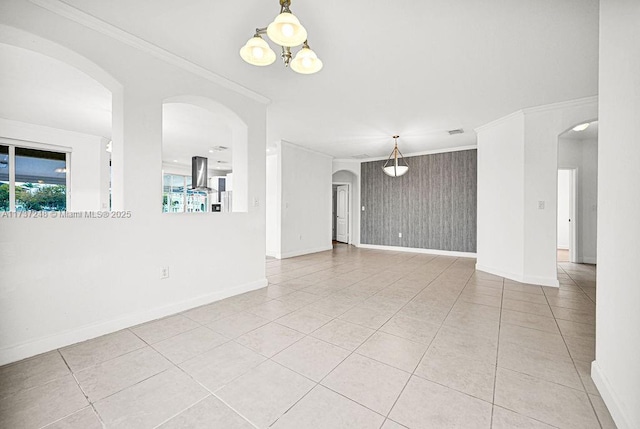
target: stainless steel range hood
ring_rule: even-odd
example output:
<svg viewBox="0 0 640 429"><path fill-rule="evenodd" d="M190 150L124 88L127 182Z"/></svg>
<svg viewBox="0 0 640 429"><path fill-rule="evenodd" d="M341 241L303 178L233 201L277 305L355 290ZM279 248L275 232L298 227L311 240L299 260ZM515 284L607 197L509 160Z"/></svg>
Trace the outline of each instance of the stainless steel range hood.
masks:
<svg viewBox="0 0 640 429"><path fill-rule="evenodd" d="M209 193L213 190L208 187L208 160L206 157L194 156L192 158L192 190L203 191Z"/></svg>

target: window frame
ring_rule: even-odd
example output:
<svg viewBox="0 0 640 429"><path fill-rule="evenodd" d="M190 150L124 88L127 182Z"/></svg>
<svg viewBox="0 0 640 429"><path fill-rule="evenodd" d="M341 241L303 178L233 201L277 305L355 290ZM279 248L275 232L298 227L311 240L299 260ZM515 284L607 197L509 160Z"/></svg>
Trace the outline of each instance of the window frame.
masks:
<svg viewBox="0 0 640 429"><path fill-rule="evenodd" d="M71 158L72 148L70 147L32 141L0 137L0 145L8 146L9 156L9 212L16 212L16 204L15 199L16 195L15 188L15 174L16 170L15 159L15 152L16 148L20 148L40 150L61 153L65 153L65 166L66 170L65 181L65 206L68 210L70 203L72 190L71 187Z"/></svg>

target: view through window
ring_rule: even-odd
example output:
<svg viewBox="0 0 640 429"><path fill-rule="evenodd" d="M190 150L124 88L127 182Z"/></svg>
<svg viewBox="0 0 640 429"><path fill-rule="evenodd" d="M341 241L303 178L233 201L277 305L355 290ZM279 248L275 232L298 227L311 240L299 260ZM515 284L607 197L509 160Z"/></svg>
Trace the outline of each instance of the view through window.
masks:
<svg viewBox="0 0 640 429"><path fill-rule="evenodd" d="M66 184L67 172L66 153L36 149L19 147L0 146L0 211L65 211L67 204L67 191ZM13 169L14 190L11 185Z"/></svg>
<svg viewBox="0 0 640 429"><path fill-rule="evenodd" d="M164 174L163 181L163 212L179 213L186 212L203 212L207 211L207 204L208 197L206 192L198 191L190 189L192 182L191 176L187 176L171 174Z"/></svg>

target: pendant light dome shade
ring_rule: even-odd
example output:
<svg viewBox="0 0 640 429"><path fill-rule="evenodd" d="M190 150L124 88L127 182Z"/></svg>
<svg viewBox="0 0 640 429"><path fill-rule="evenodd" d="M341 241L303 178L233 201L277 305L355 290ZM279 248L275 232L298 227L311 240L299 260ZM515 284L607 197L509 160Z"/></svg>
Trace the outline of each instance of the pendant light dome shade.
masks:
<svg viewBox="0 0 640 429"><path fill-rule="evenodd" d="M322 62L317 56L313 50L311 50L305 42L303 48L297 53L295 57L291 63L291 67L295 72L303 74L312 74L317 72L321 70L323 66Z"/></svg>
<svg viewBox="0 0 640 429"><path fill-rule="evenodd" d="M383 170L386 175L393 177L400 177L408 172L409 167L401 153L398 148L397 141L398 136L393 136L395 142L395 146L389 157L383 166Z"/></svg>
<svg viewBox="0 0 640 429"><path fill-rule="evenodd" d="M300 46L307 38L307 33L305 28L300 23L296 16L289 12L281 12L267 28L267 35L273 42L281 46L288 47Z"/></svg>
<svg viewBox="0 0 640 429"><path fill-rule="evenodd" d="M266 41L257 35L250 39L240 50L240 54L243 60L250 64L258 66L266 66L272 64L276 58L275 52L270 48Z"/></svg>

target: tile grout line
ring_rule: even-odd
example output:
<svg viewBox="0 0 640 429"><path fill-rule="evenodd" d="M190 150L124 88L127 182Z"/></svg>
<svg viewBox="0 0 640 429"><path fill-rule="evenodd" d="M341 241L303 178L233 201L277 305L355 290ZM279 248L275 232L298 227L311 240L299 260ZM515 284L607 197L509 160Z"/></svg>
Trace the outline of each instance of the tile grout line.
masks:
<svg viewBox="0 0 640 429"><path fill-rule="evenodd" d="M358 346L352 351L343 359L331 370L323 377L317 382L313 381L317 384L312 388L300 398L292 405L273 423L270 426L272 425L285 415L288 412L298 403L312 391L318 386L321 386L349 400L350 401L355 403L375 413L384 417L383 424L383 425L391 411L393 407L399 398L402 392L408 383L411 377L411 374L405 383L405 385L400 393L394 402L390 410L387 414L387 416L385 416L374 410L373 410L365 405L334 390L329 387L322 384L322 381L328 377L334 370L351 356L356 353L357 349L379 331L379 329L377 330L373 330L374 332L369 335L366 339L361 342L359 346ZM424 290L436 279L451 265L456 261L454 260L447 268L443 269L439 275L431 281L423 288L414 295L414 298L421 292ZM298 372L294 370L282 365L275 361L272 361L282 366L287 369L292 371L299 375L300 375L308 379L308 377L298 373ZM404 305L393 314L387 321L389 320L397 314L403 308L408 304L408 303ZM327 322L324 326L329 323L337 319L342 320L337 318L340 316L335 316L331 321ZM292 345L284 349L276 354L280 353L290 347L294 345L292 343ZM385 289L396 283L398 281L391 283L389 286L385 287ZM312 333L320 329L321 329L321 327L311 332ZM307 336L311 336L311 333L306 335ZM437 259L433 257L430 261L434 259ZM394 366L388 365L392 368ZM267 359L271 360L271 357ZM323 341L323 340L318 339L318 340ZM334 345L336 344L328 343ZM338 347L342 348L343 347L337 346ZM380 362L381 364L385 364L381 362ZM376 360L376 362L379 362L379 361ZM348 322L346 323L350 323L352 322ZM372 276L369 277L373 277L373 274ZM374 295L371 296L375 296L375 293ZM303 339L298 340L299 341ZM357 325L360 326L362 325ZM434 337L435 339L435 334ZM314 338L316 337L311 337ZM426 354L426 349L425 352ZM376 359L371 359L374 360ZM419 361L418 364L419 366Z"/></svg>
<svg viewBox="0 0 640 429"><path fill-rule="evenodd" d="M578 369L574 358L572 353L571 353L565 338L565 334L561 330L556 317L554 316L554 320L557 326L570 358L574 369L583 388L583 392L586 396L588 401L591 406L592 411L596 418L598 424L601 428L603 427L599 417L592 400L587 390L582 377ZM545 294L548 304L551 308L551 306Z"/></svg>
<svg viewBox="0 0 640 429"><path fill-rule="evenodd" d="M93 411L96 416L103 427L107 427L102 417L95 407L93 402L90 401L88 396L80 384L74 372L70 367L67 361L60 350L61 349L57 349L58 353L69 370L75 382L87 401L88 405ZM53 423L52 421L49 425ZM69 417L65 416L64 418Z"/></svg>
<svg viewBox="0 0 640 429"><path fill-rule="evenodd" d="M504 278L503 280L502 291L501 296L500 315L498 327L498 333L496 354L495 365L495 369L493 387L492 398L491 405L492 403L491 409L490 428L494 427L493 426L494 413L495 403L496 390L497 382L498 366L500 345L500 336L502 324L502 315L504 299Z"/></svg>

